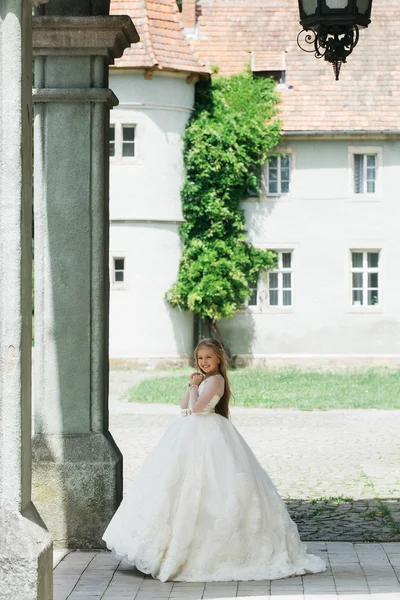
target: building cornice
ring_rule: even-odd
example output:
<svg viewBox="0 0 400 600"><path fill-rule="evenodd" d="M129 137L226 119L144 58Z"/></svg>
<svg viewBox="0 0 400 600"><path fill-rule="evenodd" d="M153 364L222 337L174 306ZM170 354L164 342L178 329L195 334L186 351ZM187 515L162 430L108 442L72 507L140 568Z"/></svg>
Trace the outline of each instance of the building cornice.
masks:
<svg viewBox="0 0 400 600"><path fill-rule="evenodd" d="M384 140L387 139L400 139L400 130L356 130L348 131L344 130L296 131L283 130L281 135L285 138L290 138L291 140L302 139L349 139L353 140L357 139L364 140L371 139L375 140L380 139Z"/></svg>

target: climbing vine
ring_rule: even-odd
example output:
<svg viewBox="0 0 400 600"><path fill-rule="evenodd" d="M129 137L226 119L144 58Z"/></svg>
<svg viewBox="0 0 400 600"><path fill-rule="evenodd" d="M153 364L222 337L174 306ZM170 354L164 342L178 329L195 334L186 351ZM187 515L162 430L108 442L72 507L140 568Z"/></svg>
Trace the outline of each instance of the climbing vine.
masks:
<svg viewBox="0 0 400 600"><path fill-rule="evenodd" d="M275 263L275 253L253 247L246 238L244 213L239 202L249 196L249 190L259 192L261 168L278 144L280 137L280 122L275 118L277 97L272 79L253 78L251 72L227 77L214 77L211 82L200 81L196 87L195 109L184 136L184 156L186 171L186 180L182 190L182 204L185 221L180 231L184 246L177 281L167 293L166 298L172 306L192 311L206 324L213 335L217 333L217 320L231 318L251 295L248 283L257 281L261 269L272 268Z"/></svg>

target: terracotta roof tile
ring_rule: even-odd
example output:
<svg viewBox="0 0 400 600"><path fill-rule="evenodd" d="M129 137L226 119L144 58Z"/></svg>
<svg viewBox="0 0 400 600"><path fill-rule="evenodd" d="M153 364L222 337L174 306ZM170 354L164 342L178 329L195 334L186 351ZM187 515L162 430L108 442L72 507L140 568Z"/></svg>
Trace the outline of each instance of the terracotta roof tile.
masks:
<svg viewBox="0 0 400 600"><path fill-rule="evenodd" d="M339 82L335 81L332 69L328 63L302 51L297 46L296 40L300 29L297 2L290 0L203 0L197 5L198 23L198 38L191 41L197 53L206 64L219 66L221 76L243 71L251 62L251 52L257 70L279 70L280 58L285 50L286 70L286 84L292 88L282 91L281 115L285 131L333 131L354 130L377 131L400 130L400 68L398 62L400 51L400 37L397 32L400 21L400 0L374 0L371 24L368 29L361 32L359 44L342 68Z"/></svg>
<svg viewBox="0 0 400 600"><path fill-rule="evenodd" d="M111 0L111 14L128 14L134 22L140 36L141 40L126 50L122 58L116 61L116 67L135 68L147 68L162 69L192 73L210 73L209 69L199 60L187 39L179 19L179 12L176 5L175 0L158 0L157 2L150 0Z"/></svg>

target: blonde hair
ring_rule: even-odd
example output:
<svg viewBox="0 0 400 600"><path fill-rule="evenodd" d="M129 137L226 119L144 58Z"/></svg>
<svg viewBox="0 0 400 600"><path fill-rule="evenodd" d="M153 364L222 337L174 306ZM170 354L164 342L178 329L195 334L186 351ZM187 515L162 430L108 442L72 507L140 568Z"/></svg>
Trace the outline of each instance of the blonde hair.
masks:
<svg viewBox="0 0 400 600"><path fill-rule="evenodd" d="M219 372L223 377L225 384L223 394L215 408L215 412L229 419L229 402L231 395L231 391L227 371L228 367L227 360L227 355L221 342L213 338L207 338L200 341L195 349L194 353L195 365L201 371L198 362L198 353L201 348L208 347L212 349L219 361Z"/></svg>

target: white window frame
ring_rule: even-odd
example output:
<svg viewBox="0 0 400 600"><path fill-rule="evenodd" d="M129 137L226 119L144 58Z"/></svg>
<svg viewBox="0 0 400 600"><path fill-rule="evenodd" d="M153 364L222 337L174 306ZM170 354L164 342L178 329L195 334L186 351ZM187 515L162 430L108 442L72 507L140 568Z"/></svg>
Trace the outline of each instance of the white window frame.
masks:
<svg viewBox="0 0 400 600"><path fill-rule="evenodd" d="M112 290L125 290L129 289L128 281L127 258L126 254L122 252L113 252L110 257L110 282ZM123 271L124 275L124 281L116 281L115 276L116 271L115 266L115 260L124 260L124 267Z"/></svg>
<svg viewBox="0 0 400 600"><path fill-rule="evenodd" d="M277 253L280 261L282 261L282 253L291 253L291 268L282 270L282 272L291 272L292 276L291 280L292 304L287 306L282 305L269 305L269 272L277 272L280 268L274 270L261 272L257 285L257 305L249 305L246 302L243 308L238 310L238 313L245 313L258 314L262 313L266 314L273 313L293 313L295 308L295 244L285 245L287 244L279 244L279 246L266 245L258 246L264 250L269 250Z"/></svg>
<svg viewBox="0 0 400 600"><path fill-rule="evenodd" d="M110 159L114 159L115 158L116 146L116 141L115 137L116 133L116 126L114 123L110 123L109 126L109 132L112 128L114 131L114 139L113 141L109 140L109 150L111 146L111 144L113 144L114 152L113 156L110 151Z"/></svg>
<svg viewBox="0 0 400 600"><path fill-rule="evenodd" d="M350 197L352 201L380 201L382 197L383 181L383 146L363 146L348 146L348 164ZM355 193L355 160L354 155L359 154L366 156L369 155L376 155L376 163L375 167L376 171L375 188L375 192L369 192Z"/></svg>
<svg viewBox="0 0 400 600"><path fill-rule="evenodd" d="M294 277L293 258L293 250L275 250L278 254L278 264L276 269L268 270L267 277L267 303L269 309L292 309L294 305L294 288L293 281ZM278 305L270 305L270 278L271 274L278 274L278 287L276 289L278 293ZM283 288L283 274L291 273L291 288ZM291 305L283 305L283 292L290 289L291 293ZM291 268L283 267L283 254L291 254Z"/></svg>
<svg viewBox="0 0 400 600"><path fill-rule="evenodd" d="M121 159L125 161L126 159L131 160L135 158L136 154L136 147L137 143L136 134L136 125L134 124L130 124L122 123L121 126ZM123 135L124 129L128 129L129 128L134 130L134 139L133 141L129 140L125 141L123 137ZM133 155L125 156L123 154L124 144L129 146L133 145L133 151L134 151Z"/></svg>
<svg viewBox="0 0 400 600"><path fill-rule="evenodd" d="M138 152L138 126L136 122L129 122L126 120L122 121L110 122L109 127L114 127L115 135L115 143L114 141L115 152L114 156L110 156L110 160L112 163L117 162L125 164L126 163L132 164L138 162L137 158ZM133 127L135 130L135 138L134 142L135 154L134 156L123 156L123 127Z"/></svg>
<svg viewBox="0 0 400 600"><path fill-rule="evenodd" d="M256 304L249 304L251 297L247 300L246 300L244 304L244 308L255 309L259 308L260 300L260 279L256 282L249 282L248 284L251 291L252 291L252 296L255 291L256 293Z"/></svg>
<svg viewBox="0 0 400 600"><path fill-rule="evenodd" d="M349 312L361 313L380 312L382 311L382 253L383 255L382 247L364 247L360 248L354 247L350 249L349 254L349 301L350 307ZM353 305L353 273L363 273L363 284L362 288L363 292L363 301L368 303L368 290L373 288L369 288L368 283L368 273L378 273L378 303L374 305L365 304L359 305ZM353 266L352 258L353 253L363 253L363 266L358 268ZM377 253L379 257L378 267L368 267L368 253Z"/></svg>
<svg viewBox="0 0 400 600"><path fill-rule="evenodd" d="M287 197L291 195L293 184L293 170L294 154L292 150L288 148L286 148L281 151L279 151L278 155L270 158L277 158L278 162L278 192L269 192L269 181L270 161L267 162L263 173L263 186L262 184L263 193L265 196L274 198L279 197ZM288 192L281 192L281 160L283 156L287 156L289 159L289 188Z"/></svg>

